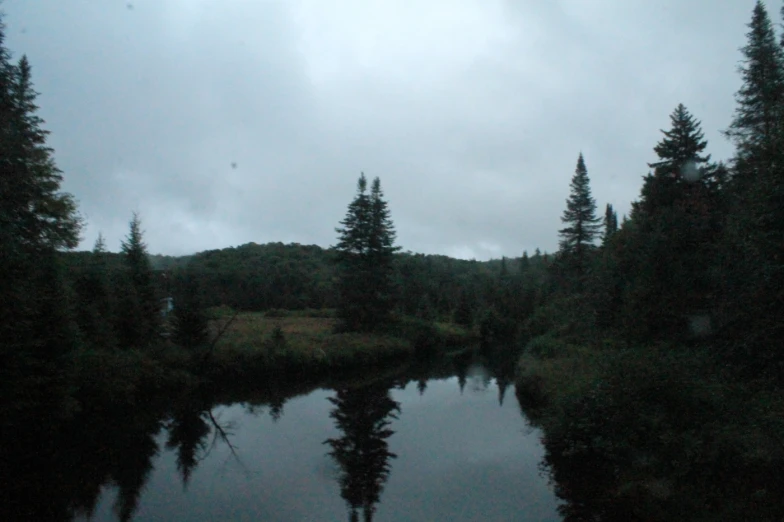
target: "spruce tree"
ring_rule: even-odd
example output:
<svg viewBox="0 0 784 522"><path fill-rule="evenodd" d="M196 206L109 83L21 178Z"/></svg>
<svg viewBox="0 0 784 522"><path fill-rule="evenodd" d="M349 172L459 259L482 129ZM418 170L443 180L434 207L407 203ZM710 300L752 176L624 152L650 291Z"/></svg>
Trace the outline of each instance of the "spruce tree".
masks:
<svg viewBox="0 0 784 522"><path fill-rule="evenodd" d="M387 322L393 306L393 258L399 247L394 246L395 233L387 203L384 199L379 178L373 180L370 195L367 189L367 180L362 172L357 185L357 193L353 201L349 204L346 216L341 222L342 227L335 228L339 235L336 247L339 270L339 298L338 315L341 320L341 326L349 331L370 330Z"/></svg>
<svg viewBox="0 0 784 522"><path fill-rule="evenodd" d="M520 273L521 275L525 275L530 267L530 259L527 253L527 251L524 251L520 262Z"/></svg>
<svg viewBox="0 0 784 522"><path fill-rule="evenodd" d="M106 252L106 247L105 240L101 232L99 232L98 236L94 244L93 251L94 254L102 254Z"/></svg>
<svg viewBox="0 0 784 522"><path fill-rule="evenodd" d="M692 163L698 165L705 164L710 161L710 155L702 155L707 145L704 135L701 129L701 123L692 116L683 104L679 104L670 116L671 126L670 130L661 130L665 137L653 148L660 161L648 164L655 171L658 176L672 178L684 178L684 168Z"/></svg>
<svg viewBox="0 0 784 522"><path fill-rule="evenodd" d="M103 349L115 346L115 340L113 332L114 318L114 304L110 281L105 242L100 232L83 272L76 279L74 283L74 289L78 298L78 307L76 317L84 341L93 348L99 348Z"/></svg>
<svg viewBox="0 0 784 522"><path fill-rule="evenodd" d="M670 116L671 124L670 130L661 130L664 136L653 149L659 160L648 165L654 170L644 177L640 200L632 204L632 217L639 221L645 215L650 215L659 211L669 209L679 201L687 197L698 195L699 191L685 188L684 185L705 185L710 181L705 174L714 171L709 167L710 155L702 155L707 145L700 122L692 116L683 104L679 104Z"/></svg>
<svg viewBox="0 0 784 522"><path fill-rule="evenodd" d="M124 348L140 348L152 342L158 331L158 325L160 313L152 278L152 270L146 245L143 240L143 234L138 214L134 212L129 228L129 234L122 243L122 253L125 266L125 282L126 290L120 303L121 312L118 318L119 323L118 328Z"/></svg>
<svg viewBox="0 0 784 522"><path fill-rule="evenodd" d="M780 340L784 334L784 324L780 320L784 307L784 268L784 247L781 240L784 235L784 87L784 50L777 44L772 24L762 3L758 2L754 9L746 46L742 48L743 60L741 68L742 84L736 95L737 105L733 121L726 133L737 147L732 166L732 176L727 186L729 211L725 233L722 300L726 305L722 319L725 326L725 336L741 339L739 354L746 362L781 378L784 358Z"/></svg>
<svg viewBox="0 0 784 522"><path fill-rule="evenodd" d="M592 246L600 230L600 221L596 216L596 203L591 195L590 182L582 153L579 154L575 173L570 184L571 192L561 220L568 226L558 232L561 238L560 245L561 251L565 253L573 253L579 256Z"/></svg>
<svg viewBox="0 0 784 522"><path fill-rule="evenodd" d="M602 245L606 244L610 237L617 231L618 227L618 220L617 215L614 210L611 204L608 203L606 206L604 218L603 222L603 226L604 230L602 240Z"/></svg>
<svg viewBox="0 0 784 522"><path fill-rule="evenodd" d="M710 164L710 155L704 154L707 144L699 123L681 103L670 116L671 129L661 131L664 137L653 147L658 159L649 165L654 171L645 177L639 201L632 203L632 227L626 235L623 262L631 275L624 308L627 330L631 333L645 337L658 336L670 337L684 335L688 317L711 306L710 299L713 284L709 278L709 268L716 256L715 247L722 217L719 213L717 186L711 179L720 169Z"/></svg>
<svg viewBox="0 0 784 522"><path fill-rule="evenodd" d="M59 250L73 248L78 243L81 224L72 195L60 191L62 177L54 162L52 151L46 144L47 131L43 129L44 122L37 114L36 93L33 87L30 63L24 56L17 64L12 64L10 54L5 46L5 28L0 15L0 275L0 367L1 395L11 403L19 399L18 405L45 396L55 399L65 392L61 387L68 352L77 347L78 337L73 321L71 308L61 275Z"/></svg>
<svg viewBox="0 0 784 522"><path fill-rule="evenodd" d="M570 184L571 190L570 196L567 200L567 206L561 219L567 226L559 231L560 239L560 248L559 257L563 267L567 271L563 274L569 278L576 276L575 284L581 286L586 273L589 253L594 246L594 242L600 232L601 226L600 220L596 215L596 203L591 194L590 182L582 153L579 154L575 173Z"/></svg>
<svg viewBox="0 0 784 522"><path fill-rule="evenodd" d="M766 166L775 164L781 155L782 125L782 105L784 101L784 52L777 42L773 26L763 3L759 0L755 5L747 36L747 44L741 49L743 57L739 70L742 78L742 84L736 95L737 104L732 122L725 133L736 145L735 174L743 185L746 180L752 182L758 172Z"/></svg>
<svg viewBox="0 0 784 522"><path fill-rule="evenodd" d="M12 98L13 106L9 144L11 149L6 159L6 166L11 172L4 173L12 187L7 202L14 205L13 222L18 235L29 247L72 248L77 246L82 225L73 197L67 193L60 192L62 174L55 164L52 149L46 145L47 131L42 128L44 122L36 113L38 109L35 101L38 94L33 88L30 62L23 56L13 71L13 85Z"/></svg>

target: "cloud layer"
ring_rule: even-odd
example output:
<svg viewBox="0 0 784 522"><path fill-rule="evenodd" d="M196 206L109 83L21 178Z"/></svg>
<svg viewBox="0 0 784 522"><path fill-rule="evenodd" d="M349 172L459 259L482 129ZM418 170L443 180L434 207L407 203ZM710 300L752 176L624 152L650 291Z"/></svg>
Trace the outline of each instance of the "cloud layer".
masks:
<svg viewBox="0 0 784 522"><path fill-rule="evenodd" d="M583 151L600 211L608 201L624 213L637 195L654 147L676 104L683 103L702 121L714 158L728 158L732 149L719 133L730 121L739 80L736 70L754 0L738 0L717 8L714 0L615 1L397 0L319 2L315 0L268 1L166 0L105 1L5 0L7 43L16 58L25 52L31 60L41 107L67 190L75 194L88 221L83 246L88 249L101 229L113 250L118 248L132 211L140 211L151 252L177 255L250 242L289 241L327 246L335 242L334 229L352 198L360 171L381 179L404 250L480 259L519 255L525 249L556 250L561 215L578 153Z"/></svg>

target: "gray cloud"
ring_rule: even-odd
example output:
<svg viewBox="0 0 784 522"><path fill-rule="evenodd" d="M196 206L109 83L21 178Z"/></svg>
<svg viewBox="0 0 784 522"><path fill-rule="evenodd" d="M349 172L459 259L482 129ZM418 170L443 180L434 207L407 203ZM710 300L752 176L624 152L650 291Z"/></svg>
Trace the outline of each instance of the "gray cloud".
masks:
<svg viewBox="0 0 784 522"><path fill-rule="evenodd" d="M32 61L41 108L68 190L76 195L88 220L84 246L89 247L100 229L116 249L132 211L140 210L152 252L179 254L249 242L290 241L328 245L335 243L334 227L343 216L360 171L381 178L404 250L481 258L518 255L525 249L555 250L562 209L578 152L584 152L598 204L611 202L623 213L638 194L641 178L671 111L681 101L703 122L714 158L728 158L732 149L719 133L730 121L739 80L736 67L754 0L728 3L718 10L713 0L559 2L410 0L367 2L164 0L108 1L5 0L7 42L16 57L26 52Z"/></svg>

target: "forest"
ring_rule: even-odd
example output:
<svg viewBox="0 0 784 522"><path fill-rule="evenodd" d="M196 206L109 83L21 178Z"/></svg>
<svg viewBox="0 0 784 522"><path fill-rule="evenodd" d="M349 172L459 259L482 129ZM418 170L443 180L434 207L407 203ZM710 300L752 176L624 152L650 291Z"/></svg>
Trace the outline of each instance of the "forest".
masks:
<svg viewBox="0 0 784 522"><path fill-rule="evenodd" d="M479 261L401 251L379 178L368 181L362 173L333 246L252 243L180 257L150 255L143 239L143 216L132 215L120 252L110 252L100 237L92 251L75 251L83 224L74 197L60 190L61 179L37 106L28 59L12 60L0 34L0 292L2 417L0 439L13 448L23 432L27 442L46 439L48 430L83 410L128 405L149 394L268 376L274 371L291 377L320 372L326 363L298 347L316 338L334 364L347 368L447 349L450 344L471 343L512 355L517 397L532 421L544 430L547 458L559 479L558 495L574 500L562 515L568 520L610 520L630 513L642 520L672 520L687 509L709 520L783 519L781 468L784 463L784 160L784 35L778 35L763 2L756 2L741 55L735 113L723 132L736 151L728 163L712 161L699 117L682 104L675 106L651 157L630 214L619 218L611 202L599 206L591 193L588 161L579 153L563 214L557 253L521 252L519 257ZM256 336L257 351L238 349L231 336L243 327ZM320 319L318 335L296 339L294 321ZM171 317L161 313L161 299L173 297ZM54 421L43 429L36 420L42 414ZM336 346L347 347L342 360L331 352Z"/></svg>

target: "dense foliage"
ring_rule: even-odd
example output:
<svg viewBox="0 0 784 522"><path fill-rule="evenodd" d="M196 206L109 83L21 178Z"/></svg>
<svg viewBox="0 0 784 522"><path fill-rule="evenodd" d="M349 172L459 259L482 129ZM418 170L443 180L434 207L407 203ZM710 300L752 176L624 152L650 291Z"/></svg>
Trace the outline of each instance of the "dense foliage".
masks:
<svg viewBox="0 0 784 522"><path fill-rule="evenodd" d="M367 191L367 182L363 172L358 181L356 198L349 204L346 216L337 229L339 240L335 248L337 254L338 270L337 292L338 296L338 315L341 321L341 327L350 331L369 331L388 323L391 310L394 305L393 285L394 253L400 249L394 245L395 233L387 203L384 199L379 178L374 178L369 195Z"/></svg>
<svg viewBox="0 0 784 522"><path fill-rule="evenodd" d="M763 3L756 2L740 66L742 84L736 96L738 106L726 133L737 149L729 165L712 162L700 123L681 103L670 116L671 124L653 150L656 156L629 217L618 226L610 205L606 208L602 246L590 251L587 271L566 262L573 254L564 242L550 272L554 282L529 324L535 336L527 345L519 366L518 395L530 415L545 429L547 454L566 520L780 520L784 514L780 500L784 489L781 479L784 399L784 351L780 342L784 335L784 138L781 127L784 110L784 55Z"/></svg>
<svg viewBox="0 0 784 522"><path fill-rule="evenodd" d="M761 519L780 519L777 473L784 461L782 415L784 411L784 240L784 38L779 40L763 3L756 2L742 56L737 108L724 134L735 144L735 155L727 164L711 161L701 124L682 103L673 109L631 212L620 223L611 203L606 203L603 221L598 217L584 158L580 153L563 216L559 252L481 262L397 251L391 217L377 177L368 188L364 174L340 228L336 247L253 243L181 257L149 255L138 215L134 215L120 253L109 252L101 236L92 252L74 252L82 225L73 196L59 190L62 179L37 111L30 64L25 57L12 63L0 30L0 274L0 375L3 441L19 441L23 428L32 434L26 444L35 445L50 436L32 422L42 410L63 418L92 403L134 402L129 397L192 383L202 376L190 365L191 355L214 348L215 325L205 310L219 307L280 317L284 308L330 317L334 309L346 330L367 332L394 319L404 336L422 344L435 334L435 323L472 328L487 346L508 354L524 346L517 394L546 431L548 455L564 496L573 502L566 518L585 519L586 498L610 498L634 512L644 505L648 517L666 519L687 504L726 519L764 504ZM290 346L279 324L265 341L261 358L237 348L234 360L214 364L224 383L239 375L266 375L262 367L284 359L289 376L324 363L301 355L281 356ZM139 475L114 469L102 472L116 482L126 505L117 509L132 514ZM172 446L189 429L205 433L201 408L173 415ZM341 360L374 360L380 340L356 334ZM366 449L333 439L334 455L349 476ZM347 391L334 404L378 408L381 420L395 408L383 392L373 405ZM351 480L345 478L344 495L353 509L370 509L381 489L357 494ZM361 415L334 415L339 426L349 432L356 423L374 422L379 440L385 439L385 422L366 418ZM698 480L701 469L739 477L716 489ZM595 475L588 492L567 470L577 460ZM735 489L749 499L728 508L715 498ZM181 448L177 463L186 478L196 448ZM382 445L373 473L385 477L387 449ZM590 505L593 515L614 516L606 504ZM158 424L145 428L141 453L152 451L147 439ZM162 299L174 297L174 314L162 308ZM613 492L590 490L600 484Z"/></svg>

